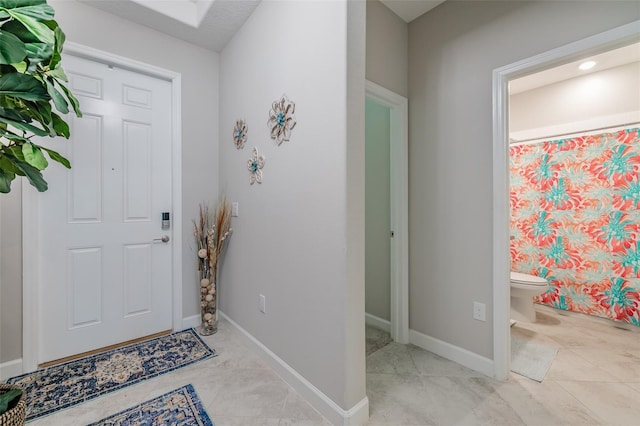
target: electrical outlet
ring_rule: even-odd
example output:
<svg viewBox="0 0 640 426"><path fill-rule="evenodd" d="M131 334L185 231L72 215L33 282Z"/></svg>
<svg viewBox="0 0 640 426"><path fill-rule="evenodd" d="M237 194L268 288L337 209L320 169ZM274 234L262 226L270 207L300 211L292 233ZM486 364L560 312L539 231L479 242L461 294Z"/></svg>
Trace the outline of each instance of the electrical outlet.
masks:
<svg viewBox="0 0 640 426"><path fill-rule="evenodd" d="M259 306L260 312L267 314L266 313L266 299L264 295L260 294L259 299Z"/></svg>
<svg viewBox="0 0 640 426"><path fill-rule="evenodd" d="M239 207L239 203L237 202L232 202L232 209L231 213L232 217L238 217Z"/></svg>
<svg viewBox="0 0 640 426"><path fill-rule="evenodd" d="M474 302L473 307L473 318L480 321L486 321L486 305L483 303L478 302Z"/></svg>

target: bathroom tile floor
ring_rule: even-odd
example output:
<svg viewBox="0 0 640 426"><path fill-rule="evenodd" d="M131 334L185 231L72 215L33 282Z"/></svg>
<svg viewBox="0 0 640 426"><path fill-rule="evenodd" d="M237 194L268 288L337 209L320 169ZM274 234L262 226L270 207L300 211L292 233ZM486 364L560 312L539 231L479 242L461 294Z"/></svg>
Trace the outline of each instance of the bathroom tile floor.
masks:
<svg viewBox="0 0 640 426"><path fill-rule="evenodd" d="M609 322L601 321L580 314L568 315L544 306L537 306L538 322L533 324L517 323L510 332L560 349L542 384L511 372L507 381L499 382L414 346L391 343L367 357L367 392L370 404L370 425L545 425L640 425L640 326L629 330L618 329Z"/></svg>
<svg viewBox="0 0 640 426"><path fill-rule="evenodd" d="M559 352L544 381L539 383L513 373L506 382L499 382L412 345L401 345L393 342L381 347L367 357L367 393L370 403L370 426L441 425L640 425L640 329L622 330L580 315L563 315L545 307L538 307L539 321L534 324L517 323L510 331L558 347ZM221 321L218 334L203 338L220 353L217 357L138 384L32 422L29 426L58 425L84 425L188 383L192 383L216 426L275 426L280 425L325 426L330 424L264 362L247 347L243 336L226 321Z"/></svg>

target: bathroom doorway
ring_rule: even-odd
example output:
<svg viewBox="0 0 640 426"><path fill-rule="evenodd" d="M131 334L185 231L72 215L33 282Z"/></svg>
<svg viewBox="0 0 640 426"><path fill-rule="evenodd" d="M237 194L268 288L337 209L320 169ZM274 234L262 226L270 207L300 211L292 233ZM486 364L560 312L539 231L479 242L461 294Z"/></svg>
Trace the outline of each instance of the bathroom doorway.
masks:
<svg viewBox="0 0 640 426"><path fill-rule="evenodd" d="M365 159L365 321L369 330L367 346L368 353L392 340L401 343L408 343L408 180L407 99L367 80L366 84L365 133L366 146Z"/></svg>
<svg viewBox="0 0 640 426"><path fill-rule="evenodd" d="M510 136L509 121L510 106L509 91L509 84L519 78L546 70L564 65L640 41L640 33L637 24L630 24L553 50L495 70L493 76L494 101L493 109L494 134L493 157L493 173L494 239L493 243L494 297L494 369L496 378L504 380L508 377L510 361L510 288L509 284L510 258L509 221L510 216L509 203L509 179L508 170L509 154L508 145Z"/></svg>

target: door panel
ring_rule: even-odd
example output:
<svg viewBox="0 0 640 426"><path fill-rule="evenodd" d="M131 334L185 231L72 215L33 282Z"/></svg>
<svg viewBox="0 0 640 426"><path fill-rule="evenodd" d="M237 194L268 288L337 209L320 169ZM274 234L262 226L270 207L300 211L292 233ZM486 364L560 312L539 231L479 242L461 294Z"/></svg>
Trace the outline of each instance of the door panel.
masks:
<svg viewBox="0 0 640 426"><path fill-rule="evenodd" d="M69 117L72 140L57 139L44 144L68 157L73 165L71 171L54 163L46 170L45 178L49 183L49 191L39 195L39 257L38 286L40 312L38 362L42 363L163 331L172 328L172 242L153 241L170 232L161 230L161 212L171 210L171 84L166 81L68 55L64 60L71 87L81 103L83 118Z"/></svg>

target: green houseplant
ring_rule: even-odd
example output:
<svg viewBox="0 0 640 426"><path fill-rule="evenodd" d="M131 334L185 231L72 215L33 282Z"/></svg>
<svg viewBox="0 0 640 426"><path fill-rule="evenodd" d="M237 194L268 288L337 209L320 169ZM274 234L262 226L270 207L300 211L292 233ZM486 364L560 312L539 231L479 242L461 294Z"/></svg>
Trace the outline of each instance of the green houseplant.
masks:
<svg viewBox="0 0 640 426"><path fill-rule="evenodd" d="M25 176L38 191L45 191L48 186L41 173L48 165L47 157L70 169L70 162L57 152L39 145L34 141L33 137L53 137L62 136L69 139L70 133L69 126L58 113L66 114L71 110L81 118L79 103L66 86L67 78L61 66L61 56L65 35L54 19L54 9L43 0L0 0L0 193L9 193L12 181L18 176Z"/></svg>
<svg viewBox="0 0 640 426"><path fill-rule="evenodd" d="M12 426L23 425L26 417L26 399L22 390L16 386L7 384L0 383L0 426Z"/></svg>

